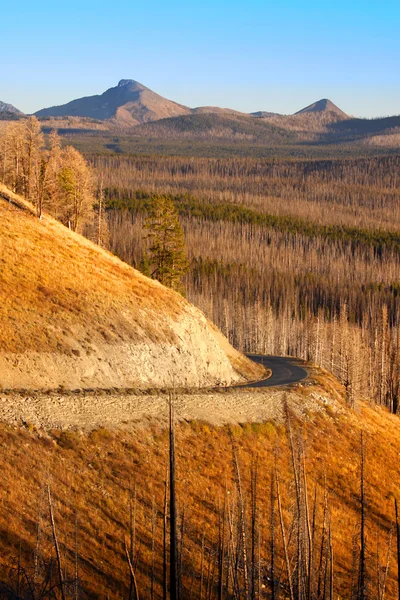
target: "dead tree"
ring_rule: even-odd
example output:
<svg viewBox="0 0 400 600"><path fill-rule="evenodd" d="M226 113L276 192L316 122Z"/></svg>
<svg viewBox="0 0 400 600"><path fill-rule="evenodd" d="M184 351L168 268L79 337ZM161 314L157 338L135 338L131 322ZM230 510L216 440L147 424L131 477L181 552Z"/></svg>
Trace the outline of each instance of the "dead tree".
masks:
<svg viewBox="0 0 400 600"><path fill-rule="evenodd" d="M235 478L238 494L238 502L240 539L242 546L243 573L244 583L244 598L247 600L249 597L249 584L248 571L247 548L247 542L245 516L244 502L239 465L237 455L236 448L232 434L231 435L231 439L233 458L233 462Z"/></svg>
<svg viewBox="0 0 400 600"><path fill-rule="evenodd" d="M53 510L50 486L47 486L48 502L53 541L56 555L57 565L59 580L61 595L62 600L66 600L65 594L63 574L62 571L61 555L57 536Z"/></svg>
<svg viewBox="0 0 400 600"><path fill-rule="evenodd" d="M359 562L358 585L357 600L365 600L367 596L366 583L366 550L365 527L366 506L365 491L365 447L363 433L361 433L361 446L360 450L361 454L360 492L360 553Z"/></svg>
<svg viewBox="0 0 400 600"><path fill-rule="evenodd" d="M175 439L174 416L173 396L170 393L169 400L169 423L170 427L169 444L169 462L170 484L170 600L178 600L179 589L178 582L178 559L177 536L177 518L176 497L175 458Z"/></svg>

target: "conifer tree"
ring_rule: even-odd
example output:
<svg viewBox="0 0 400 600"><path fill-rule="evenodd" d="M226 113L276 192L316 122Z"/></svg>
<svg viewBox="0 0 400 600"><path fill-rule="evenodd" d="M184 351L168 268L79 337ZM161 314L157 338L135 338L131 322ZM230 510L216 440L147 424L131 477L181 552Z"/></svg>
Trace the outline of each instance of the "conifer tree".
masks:
<svg viewBox="0 0 400 600"><path fill-rule="evenodd" d="M149 232L146 237L150 239L149 255L150 271L151 277L158 280L163 284L177 291L183 292L183 284L182 280L189 267L183 230L179 221L178 214L171 199L165 196L155 196L152 200L149 210L149 213L144 226Z"/></svg>

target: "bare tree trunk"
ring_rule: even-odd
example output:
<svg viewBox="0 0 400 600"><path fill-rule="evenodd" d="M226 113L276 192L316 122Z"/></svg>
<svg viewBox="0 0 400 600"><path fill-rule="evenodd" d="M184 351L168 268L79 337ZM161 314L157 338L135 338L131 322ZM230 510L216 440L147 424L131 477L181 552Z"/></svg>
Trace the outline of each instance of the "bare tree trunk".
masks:
<svg viewBox="0 0 400 600"><path fill-rule="evenodd" d="M270 544L270 557L271 563L270 578L271 596L271 600L276 600L275 569L275 488L274 475L272 470L271 473L270 500L270 529L271 533ZM275 469L276 467L276 453L275 455Z"/></svg>
<svg viewBox="0 0 400 600"><path fill-rule="evenodd" d="M365 511L366 507L365 496L365 447L363 433L361 433L361 466L360 489L360 499L361 503L360 510L361 523L360 534L360 551L359 568L358 589L357 600L365 600L366 596L366 551L365 528Z"/></svg>
<svg viewBox="0 0 400 600"><path fill-rule="evenodd" d="M132 503L132 490L130 487L129 502L129 545L130 559L133 565L134 563L134 559L136 543L136 510L137 488L135 482L134 488L133 499ZM133 588L134 584L131 576L130 583L129 596L129 600L131 600L133 592Z"/></svg>
<svg viewBox="0 0 400 600"><path fill-rule="evenodd" d="M283 519L281 499L280 490L279 477L276 469L275 471L275 475L277 494L279 515L283 542L286 567L288 579L288 583L290 596L290 600L294 600L294 595L291 570L289 557L288 550L288 546L286 536L285 528Z"/></svg>
<svg viewBox="0 0 400 600"><path fill-rule="evenodd" d="M168 512L168 480L169 468L167 467L165 482L164 497L163 523L163 600L167 600L167 588L168 590L167 581L167 546Z"/></svg>
<svg viewBox="0 0 400 600"><path fill-rule="evenodd" d="M170 457L170 537L170 600L178 600L178 596L179 592L178 588L177 555L177 519L175 477L175 440L173 396L170 393L169 402L170 441L170 447L169 451Z"/></svg>
<svg viewBox="0 0 400 600"><path fill-rule="evenodd" d="M321 543L319 557L318 577L317 594L317 598L321 598L322 593L323 579L324 563L326 558L325 555L327 532L327 525L328 503L326 486L326 482L325 480L324 499L324 507L322 528Z"/></svg>
<svg viewBox="0 0 400 600"><path fill-rule="evenodd" d="M313 547L313 543L310 519L310 515L308 497L307 479L306 468L306 463L305 456L303 456L303 468L304 488L304 492L305 514L307 531L308 543L308 558L307 581L307 596L308 600L312 599L313 589L314 561Z"/></svg>
<svg viewBox="0 0 400 600"><path fill-rule="evenodd" d="M130 553L125 539L125 552L127 560L129 567L131 578L133 585L134 596L135 600L140 600L139 595L137 583L135 574L135 570L132 563Z"/></svg>
<svg viewBox="0 0 400 600"><path fill-rule="evenodd" d="M251 480L251 599L255 600L256 596L257 565L256 553L257 523L257 488L258 466L258 462L257 459L255 465L252 465Z"/></svg>
<svg viewBox="0 0 400 600"><path fill-rule="evenodd" d="M60 589L62 600L65 600L65 594L63 577L62 570L61 557L56 530L53 510L50 486L47 486L48 500L53 540L56 554L57 564L59 579Z"/></svg>
<svg viewBox="0 0 400 600"><path fill-rule="evenodd" d="M242 544L243 571L244 581L244 595L246 600L248 600L249 596L248 564L247 555L247 542L246 535L245 516L243 495L242 490L240 473L236 450L235 443L231 434L231 440L233 456L233 462L236 482L238 493L239 522L241 542Z"/></svg>
<svg viewBox="0 0 400 600"><path fill-rule="evenodd" d="M237 566L237 550L235 546L234 540L233 519L233 515L228 502L228 515L229 537L229 571L231 574L233 595L236 600L239 596L239 588Z"/></svg>

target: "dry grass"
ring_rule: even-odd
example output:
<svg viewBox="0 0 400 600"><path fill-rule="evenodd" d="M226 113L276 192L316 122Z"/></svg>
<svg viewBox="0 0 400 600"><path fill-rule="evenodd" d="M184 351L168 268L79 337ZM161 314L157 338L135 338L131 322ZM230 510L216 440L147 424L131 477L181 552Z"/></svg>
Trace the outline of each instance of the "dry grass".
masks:
<svg viewBox="0 0 400 600"><path fill-rule="evenodd" d="M226 357L241 363L241 373L247 369L247 378L256 379L262 375L261 368L238 354L204 317L179 294L144 276L110 253L70 230L48 215L38 221L34 209L28 202L0 186L0 350L14 370L12 375L2 374L9 387L48 387L85 385L86 373L96 373L98 361L105 360L105 366L118 383L100 383L89 375L90 387L124 386L120 373L127 373L130 386L140 379L144 367L150 364L147 386L153 381L172 381L174 374L170 369L177 368L194 383L198 372L205 374L199 385L207 385L211 361L206 354L212 351L215 364L221 361L220 375L216 370L212 380L224 379L227 373L233 373ZM73 384L65 361L58 361L54 372L49 364L57 355L80 359L81 374ZM175 350L187 354L187 360L178 367L173 365L169 353ZM128 345L132 350L120 368L118 361ZM52 358L45 359L49 377L43 376L44 353L52 353ZM164 379L155 379L152 370L165 373ZM109 347L106 357L101 354L101 348ZM21 366L18 356L14 362L14 354L23 355ZM130 363L137 370L129 376ZM18 383L25 374L27 378L22 386ZM165 367L163 372L159 361L164 359ZM64 372L69 374L66 381L61 380ZM192 343L192 335L196 335L196 346ZM155 358L155 353L159 350L161 355ZM26 358L31 351L33 359ZM115 381L107 375L107 381Z"/></svg>
<svg viewBox="0 0 400 600"><path fill-rule="evenodd" d="M50 482L54 493L56 518L63 552L68 558L68 571L72 572L74 537L74 508L78 514L80 567L85 589L90 598L104 598L108 590L113 598L127 598L128 571L123 554L123 538L128 534L130 489L137 489L136 540L140 553L138 561L138 580L142 597L149 597L149 573L151 557L151 517L153 498L157 509L156 546L156 598L161 596L161 540L163 489L167 457L167 432L156 425L149 425L135 434L100 429L88 436L72 432L54 432L49 436L34 432L28 423L24 431L0 426L1 467L2 473L0 516L3 562L16 555L21 540L24 565L31 564L40 491L46 482ZM293 424L296 434L302 437L305 450L310 496L317 485L321 505L323 479L326 475L332 518L335 570L336 599L346 597L350 582L352 535L358 530L359 446L361 429L366 432L367 478L367 542L371 598L375 596L375 548L377 532L380 528L381 552L383 556L389 527L393 521L393 498L399 495L397 466L400 447L397 418L382 410L363 405L359 414L344 410L342 414L319 413ZM197 421L179 426L177 434L177 458L180 513L185 509L184 568L184 585L188 592L194 572L193 597L197 599L201 540L204 532L207 548L218 540L217 507L224 495L225 486L233 494L232 457L228 431ZM237 443L244 485L248 494L251 457L258 456L262 547L262 557L268 561L268 491L274 448L278 448L278 464L284 493L285 519L289 521L293 494L289 447L284 428L270 423L232 426L231 430ZM393 553L386 598L395 596L395 574ZM50 543L45 529L42 544ZM42 525L46 523L46 509L44 505Z"/></svg>
<svg viewBox="0 0 400 600"><path fill-rule="evenodd" d="M167 318L176 319L182 312L186 303L180 296L145 277L109 253L101 249L84 238L72 232L47 215L40 221L28 212L31 207L22 199L14 196L14 200L24 209L0 199L0 259L2 267L0 274L0 347L2 351L19 352L27 350L67 352L71 350L71 339L88 346L99 341L137 340L148 336L152 339L168 339L169 333Z"/></svg>

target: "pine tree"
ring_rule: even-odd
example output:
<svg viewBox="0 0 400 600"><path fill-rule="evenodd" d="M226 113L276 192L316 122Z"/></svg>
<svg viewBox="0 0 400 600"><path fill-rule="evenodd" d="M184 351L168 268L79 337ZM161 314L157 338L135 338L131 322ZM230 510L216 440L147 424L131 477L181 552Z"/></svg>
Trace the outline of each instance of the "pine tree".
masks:
<svg viewBox="0 0 400 600"><path fill-rule="evenodd" d="M183 292L183 284L182 280L189 267L186 251L186 247L183 230L179 221L178 214L171 199L164 196L155 196L152 200L148 216L145 222L145 227L149 232L146 237L150 239L151 243L149 250L149 260L151 277L158 280L163 284L177 291Z"/></svg>

